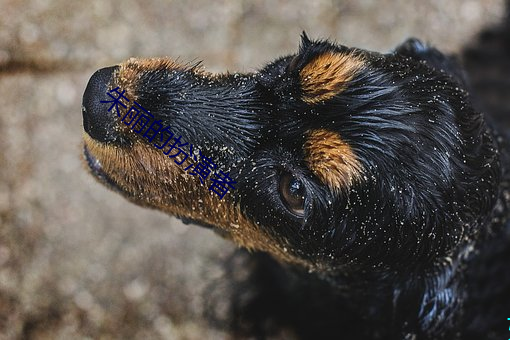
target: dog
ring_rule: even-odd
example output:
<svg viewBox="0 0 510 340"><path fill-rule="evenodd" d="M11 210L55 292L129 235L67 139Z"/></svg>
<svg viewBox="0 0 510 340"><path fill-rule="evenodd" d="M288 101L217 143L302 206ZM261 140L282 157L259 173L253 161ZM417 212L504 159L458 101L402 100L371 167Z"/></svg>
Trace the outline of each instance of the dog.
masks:
<svg viewBox="0 0 510 340"><path fill-rule="evenodd" d="M244 74L210 74L197 65L181 64L166 58L130 59L116 66L100 69L90 79L83 97L84 159L89 172L103 184L138 205L161 210L186 222L211 228L246 250L237 266L250 267L253 275L232 285L231 320L225 321L237 337L267 338L282 335L304 339L498 339L508 335L505 312L510 312L510 285L509 270L510 243L507 139L470 93L472 88L457 60L415 39L407 40L390 53L384 54L339 45L325 40L312 40L303 32L298 52L272 61L257 72ZM222 173L233 180L225 196L216 195L207 179ZM133 115L126 102L142 107L152 120L129 127L125 119ZM126 100L115 110L108 111L113 89ZM173 138L152 127L157 124L171 128ZM189 173L199 163L210 177ZM179 149L179 158L170 152Z"/></svg>

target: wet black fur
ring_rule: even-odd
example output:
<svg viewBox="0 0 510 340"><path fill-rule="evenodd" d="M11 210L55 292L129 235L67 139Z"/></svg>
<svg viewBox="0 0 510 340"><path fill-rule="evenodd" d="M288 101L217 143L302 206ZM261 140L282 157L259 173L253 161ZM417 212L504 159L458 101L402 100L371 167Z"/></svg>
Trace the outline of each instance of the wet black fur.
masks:
<svg viewBox="0 0 510 340"><path fill-rule="evenodd" d="M475 102L463 91L469 86L463 72L454 60L415 40L411 40L396 48L396 55L370 56L375 69L362 74L352 82L346 92L320 107L311 109L291 99L299 98L299 86L289 89L280 83L292 84L292 75L288 76L288 64L296 64L294 56L276 61L262 72L262 91L273 107L269 135L282 138L268 137L267 143L274 149L262 151L250 173L247 184L265 177L272 179L253 189L241 189L241 203L245 200L251 203L245 207L246 213L271 232L292 242L299 255L326 264L334 272L311 274L293 267L282 272L280 264L263 254L254 254L241 265L231 264L232 271L252 268L250 277L240 283L233 279L229 290L234 292L228 325L240 335L264 338L290 328L301 339L494 339L507 335L506 312L510 307L510 240L507 219L507 156L499 153L506 150L506 139L491 129L478 109L485 108L484 98L476 97ZM301 165L303 139L295 120L308 116L307 128L331 127L333 121L337 121L336 129L353 147L368 169L367 178L370 184L356 187L348 194L336 196L315 181L309 181L310 175ZM274 190L279 175L286 170L298 176L307 186L309 211L304 221L297 221L291 216L282 217L279 196ZM332 47L327 42L313 46L317 53ZM467 63L476 63L470 56L471 51L466 53ZM358 236L360 227L369 229ZM344 118L337 112L349 112ZM372 233L372 242L366 237Z"/></svg>
<svg viewBox="0 0 510 340"><path fill-rule="evenodd" d="M508 336L507 315L510 309L510 231L508 224L508 161L505 131L493 131L490 126L508 125L510 86L507 79L510 56L510 30L506 27L489 30L482 34L476 47L466 50L464 57L469 73L482 73L483 67L502 68L501 80L493 76L500 102L496 104L491 97L469 96L465 91L477 93L478 82L470 83L456 61L413 39L398 47L394 55L367 55L374 68L364 72L351 82L347 90L332 100L312 108L297 100L301 95L294 70L325 50L343 50L326 42L310 43L305 38L299 55L277 60L262 71L257 86L270 106L266 139L262 138L260 155L254 156L255 168L244 175L248 184L239 191L246 214L276 235L291 241L298 255L325 264L335 272L311 274L296 268L281 269L279 264L265 254L254 254L248 259L229 265L232 271L251 268L251 275L240 283L233 279L229 290L234 292L228 324L240 335L255 335L258 339L272 335L288 336L282 329L291 329L302 339L496 339ZM333 127L354 149L366 168L368 182L343 195L336 196L319 184L302 165L303 123L309 128ZM308 195L306 219L301 221L281 213L282 207L275 189L279 174L289 171L306 183ZM483 54L488 38L501 44L491 57ZM247 188L257 180L263 184Z"/></svg>
<svg viewBox="0 0 510 340"><path fill-rule="evenodd" d="M312 274L301 268L282 265L267 255L239 253L228 265L232 276L212 288L210 317L220 327L230 327L238 337L251 335L261 339L273 336L295 336L302 339L500 339L510 337L506 320L510 315L510 229L508 223L508 159L507 138L503 127L508 127L510 110L510 29L507 23L482 34L476 44L464 53L466 72L455 60L416 40L409 40L387 55L347 48L324 41L312 41L304 36L298 53L275 61L256 73L244 75L226 75L211 79L200 77L190 70L169 72L165 70L147 72L140 78L137 94L140 103L153 114L176 129L183 139L197 145L238 181L237 189L229 194L251 220L272 235L277 242L285 241L289 252L321 268ZM363 166L363 177L348 190L337 193L327 188L305 165L303 149L306 132L313 129L327 129L337 132L351 147ZM299 72L310 60L327 51L342 53L349 51L364 58L366 66L349 82L345 91L326 101L313 105L304 102ZM306 188L305 218L301 219L287 211L278 192L278 181L284 173L292 173ZM217 316L215 293L223 299L226 290L232 294L226 318ZM484 66L502 70L484 78ZM251 273L240 280L234 272L248 269ZM499 97L495 99L485 86L492 87ZM465 74L475 77L472 83Z"/></svg>

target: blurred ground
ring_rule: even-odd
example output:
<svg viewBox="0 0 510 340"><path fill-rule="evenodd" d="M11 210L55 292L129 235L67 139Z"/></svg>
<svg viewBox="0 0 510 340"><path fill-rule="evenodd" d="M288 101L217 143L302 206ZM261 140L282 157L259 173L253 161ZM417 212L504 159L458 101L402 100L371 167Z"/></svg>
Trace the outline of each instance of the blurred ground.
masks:
<svg viewBox="0 0 510 340"><path fill-rule="evenodd" d="M106 2L97 0L88 2L32 0L28 1L0 0L0 158L0 339L75 339L102 338L221 339L229 337L224 331L213 328L203 317L210 285L223 277L222 262L235 248L208 230L183 225L175 219L134 206L95 182L85 171L81 163L81 96L90 75L98 68L115 64L131 56L171 56L186 61L202 59L210 71L252 71L271 59L296 50L300 32L305 29L311 37L331 38L343 44L386 52L407 37L415 36L430 42L446 51L455 52L485 25L497 22L503 13L503 0L476 0L424 1L420 0L268 1L151 1L142 3L131 0Z"/></svg>

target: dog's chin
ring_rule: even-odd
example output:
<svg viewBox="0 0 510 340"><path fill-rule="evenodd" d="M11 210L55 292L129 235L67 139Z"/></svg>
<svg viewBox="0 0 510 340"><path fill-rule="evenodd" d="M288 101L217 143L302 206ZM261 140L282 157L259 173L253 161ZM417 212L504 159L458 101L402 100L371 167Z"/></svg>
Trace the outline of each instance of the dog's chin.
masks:
<svg viewBox="0 0 510 340"><path fill-rule="evenodd" d="M128 200L134 196L123 189L104 171L100 161L92 154L86 144L85 144L83 148L83 153L84 159L88 167L89 172L102 184L108 188L122 195L128 199ZM193 224L204 228L213 230L225 238L229 238L227 233L216 227L210 224L202 222L203 221L192 219L187 217L175 216L177 218L181 220L183 224ZM140 205L140 203L135 201L136 204Z"/></svg>
<svg viewBox="0 0 510 340"><path fill-rule="evenodd" d="M120 187L103 169L100 161L91 153L86 144L84 144L83 151L84 159L87 165L90 172L99 182L107 187L112 190L125 196L132 196L127 192Z"/></svg>

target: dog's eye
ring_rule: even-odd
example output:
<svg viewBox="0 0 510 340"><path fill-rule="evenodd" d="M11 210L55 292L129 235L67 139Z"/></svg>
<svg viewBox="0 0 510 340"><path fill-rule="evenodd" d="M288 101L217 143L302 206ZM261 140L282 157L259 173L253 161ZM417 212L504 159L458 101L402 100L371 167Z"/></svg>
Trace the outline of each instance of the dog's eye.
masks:
<svg viewBox="0 0 510 340"><path fill-rule="evenodd" d="M285 173L280 177L279 189L280 197L289 211L301 218L304 214L304 207L306 192L303 183L290 173Z"/></svg>

